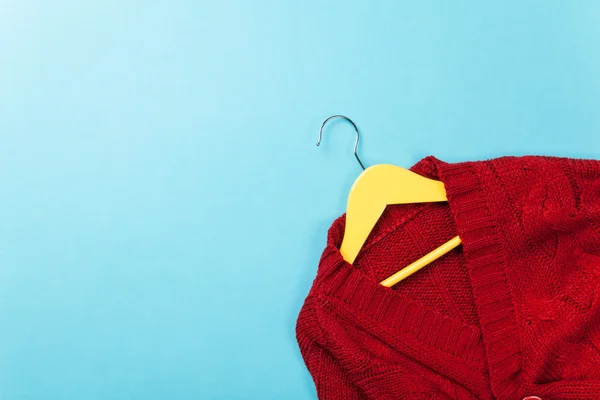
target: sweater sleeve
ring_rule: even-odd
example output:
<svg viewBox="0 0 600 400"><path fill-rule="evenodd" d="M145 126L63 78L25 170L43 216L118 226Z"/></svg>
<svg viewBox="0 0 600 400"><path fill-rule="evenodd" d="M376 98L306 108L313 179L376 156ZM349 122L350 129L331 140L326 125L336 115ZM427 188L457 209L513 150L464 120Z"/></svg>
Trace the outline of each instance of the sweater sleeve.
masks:
<svg viewBox="0 0 600 400"><path fill-rule="evenodd" d="M583 206L590 205L600 197L600 161L595 160L577 159L567 159L569 166L567 170L567 174L573 188L574 188L576 196Z"/></svg>
<svg viewBox="0 0 600 400"><path fill-rule="evenodd" d="M313 306L314 299L308 297L299 315L296 327L296 335L300 350L305 363L315 383L318 399L323 400L365 400L366 398L360 392L358 388L354 386L341 366L335 359L326 349L323 333L319 325L317 318L316 311Z"/></svg>
<svg viewBox="0 0 600 400"><path fill-rule="evenodd" d="M587 228L588 224L596 225L600 224L600 161L595 160L552 157L527 156L522 158L524 166L522 175L518 175L521 179L528 182L528 190L523 192L524 198L520 200L523 204L524 223L529 227L534 225L545 224L544 229L548 228L556 232L577 232Z"/></svg>
<svg viewBox="0 0 600 400"><path fill-rule="evenodd" d="M566 225L567 230L586 228L581 226L581 222L585 221L585 223L597 228L600 224L600 161L583 159L566 159L567 168L562 168L564 172L572 190L572 200L561 205L567 217L562 218L572 223Z"/></svg>

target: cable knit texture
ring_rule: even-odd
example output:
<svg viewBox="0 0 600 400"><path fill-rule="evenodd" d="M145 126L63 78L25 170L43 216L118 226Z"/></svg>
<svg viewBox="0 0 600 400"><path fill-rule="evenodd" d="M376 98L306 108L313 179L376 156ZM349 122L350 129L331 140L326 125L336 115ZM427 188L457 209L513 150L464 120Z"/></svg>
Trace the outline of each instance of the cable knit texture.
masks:
<svg viewBox="0 0 600 400"><path fill-rule="evenodd" d="M548 157L528 156L449 164L428 156L411 168L414 172L444 182L449 203L437 203L387 206L353 266L344 261L339 252L344 230L343 215L332 224L315 280L298 317L296 332L300 350L316 385L319 400L395 399L520 399L533 395L545 399L600 399L600 161ZM464 244L390 289L377 283L458 234Z"/></svg>

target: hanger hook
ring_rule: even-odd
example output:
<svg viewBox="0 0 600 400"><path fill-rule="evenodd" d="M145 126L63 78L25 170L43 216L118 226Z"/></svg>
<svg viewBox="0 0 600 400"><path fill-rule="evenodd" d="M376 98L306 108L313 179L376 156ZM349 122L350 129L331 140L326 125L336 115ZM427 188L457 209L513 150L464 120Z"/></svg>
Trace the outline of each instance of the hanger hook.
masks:
<svg viewBox="0 0 600 400"><path fill-rule="evenodd" d="M333 119L340 118L345 120L349 122L353 126L356 133L356 138L353 150L353 154L363 170L365 170L365 168L359 157L357 153L357 149L359 140L359 131L355 123L349 118L343 115L333 115L326 119L322 124L319 132L319 136L318 141L316 145L319 146L321 142L323 134L323 129L327 122Z"/></svg>

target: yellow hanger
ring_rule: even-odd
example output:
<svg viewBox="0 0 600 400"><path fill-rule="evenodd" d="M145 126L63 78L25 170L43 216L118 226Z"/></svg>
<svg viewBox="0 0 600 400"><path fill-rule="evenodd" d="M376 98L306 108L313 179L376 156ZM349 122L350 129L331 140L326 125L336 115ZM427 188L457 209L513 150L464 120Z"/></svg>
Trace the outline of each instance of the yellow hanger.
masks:
<svg viewBox="0 0 600 400"><path fill-rule="evenodd" d="M325 120L322 124L317 145L321 142L323 128L328 121L335 118L341 118L351 123L356 132L356 139L354 147L354 155L361 166L364 170L354 183L350 191L347 204L345 230L340 252L345 260L352 264L387 205L396 204L439 202L447 201L446 191L442 182L423 177L409 170L397 166L385 164L375 165L365 169L357 154L357 150L359 135L357 126L348 118L342 115L335 115ZM385 286L390 287L409 276L461 244L461 239L457 236L381 282Z"/></svg>

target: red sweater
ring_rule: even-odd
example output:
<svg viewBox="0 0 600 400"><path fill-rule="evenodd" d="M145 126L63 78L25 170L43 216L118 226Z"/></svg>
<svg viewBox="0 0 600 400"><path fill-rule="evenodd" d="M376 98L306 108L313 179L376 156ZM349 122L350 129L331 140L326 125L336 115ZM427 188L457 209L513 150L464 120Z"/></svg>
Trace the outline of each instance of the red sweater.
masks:
<svg viewBox="0 0 600 400"><path fill-rule="evenodd" d="M450 164L428 156L411 169L419 174L444 181L449 203L437 203L388 206L353 265L344 262L339 252L344 229L343 216L334 222L312 287L297 319L297 338L303 358L315 382L319 400L386 399L521 399L531 395L546 399L600 399L600 161L532 156ZM458 234L464 244L390 289L377 283Z"/></svg>

